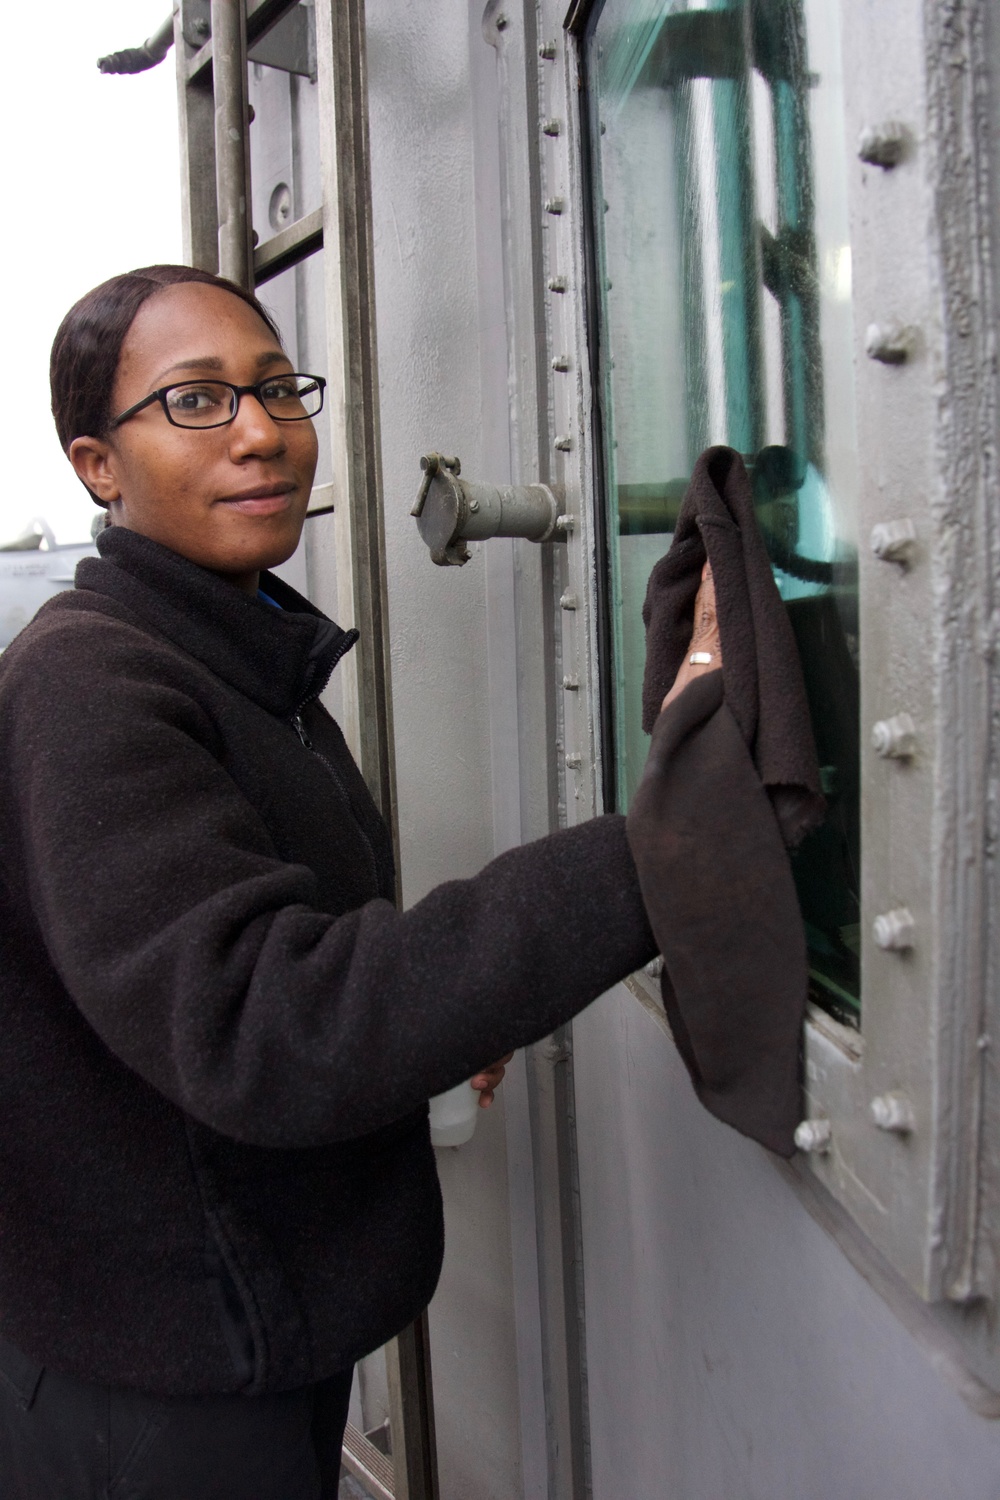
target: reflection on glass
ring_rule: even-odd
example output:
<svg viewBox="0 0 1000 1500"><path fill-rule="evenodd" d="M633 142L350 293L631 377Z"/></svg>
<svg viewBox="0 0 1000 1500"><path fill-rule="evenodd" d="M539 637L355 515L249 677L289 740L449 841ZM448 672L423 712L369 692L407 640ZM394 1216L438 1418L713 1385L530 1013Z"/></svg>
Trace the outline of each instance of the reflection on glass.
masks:
<svg viewBox="0 0 1000 1500"><path fill-rule="evenodd" d="M249 48L248 99L254 114L250 130L252 222L260 244L322 205L319 154L320 137L316 75L315 17L312 3L301 3L290 10Z"/></svg>
<svg viewBox="0 0 1000 1500"><path fill-rule="evenodd" d="M323 251L318 251L256 289L258 297L275 319L282 337L282 342L294 369L328 378L325 307L323 288ZM315 486L332 480L332 457L330 431L330 403L327 399L321 412L313 419L319 442L319 455Z"/></svg>
<svg viewBox="0 0 1000 1500"><path fill-rule="evenodd" d="M649 569L666 548L694 460L711 443L727 443L745 455L752 477L758 518L799 644L831 812L795 858L795 872L809 943L813 998L852 1025L859 1021L859 781L856 453L853 409L852 318L838 7L829 0L605 1L587 27L586 56L595 258L597 269L602 420L606 466L618 805L627 806L646 758L640 708L644 647L640 611Z"/></svg>

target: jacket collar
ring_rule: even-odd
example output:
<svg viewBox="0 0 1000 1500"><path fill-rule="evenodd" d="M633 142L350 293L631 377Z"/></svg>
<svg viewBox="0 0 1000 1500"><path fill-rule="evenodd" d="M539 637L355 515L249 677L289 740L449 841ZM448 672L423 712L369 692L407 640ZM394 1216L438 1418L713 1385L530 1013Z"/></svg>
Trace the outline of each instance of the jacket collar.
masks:
<svg viewBox="0 0 1000 1500"><path fill-rule="evenodd" d="M112 598L142 618L143 622L197 659L224 680L272 714L287 718L321 693L338 661L357 642L359 632L340 628L277 576L266 572L261 575L261 587L281 609L239 590L221 576L203 568L140 534L115 525L98 533L99 558L83 558L76 570L76 587Z"/></svg>

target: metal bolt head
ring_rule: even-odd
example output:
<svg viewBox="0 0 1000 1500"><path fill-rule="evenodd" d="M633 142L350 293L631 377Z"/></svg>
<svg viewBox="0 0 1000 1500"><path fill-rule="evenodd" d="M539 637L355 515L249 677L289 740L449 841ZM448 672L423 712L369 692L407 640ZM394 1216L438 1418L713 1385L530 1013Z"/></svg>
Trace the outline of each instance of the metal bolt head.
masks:
<svg viewBox="0 0 1000 1500"><path fill-rule="evenodd" d="M539 45L538 50L539 57L544 60L554 60L557 55L556 42L546 42Z"/></svg>
<svg viewBox="0 0 1000 1500"><path fill-rule="evenodd" d="M544 135L551 137L558 137L561 132L561 121L555 118L543 120L541 128Z"/></svg>
<svg viewBox="0 0 1000 1500"><path fill-rule="evenodd" d="M872 745L878 755L885 758L908 759L914 755L916 747L916 729L913 719L907 713L900 713L888 719L877 721L872 728Z"/></svg>
<svg viewBox="0 0 1000 1500"><path fill-rule="evenodd" d="M554 441L554 446L557 451L570 451L573 445L571 436L567 435L559 435Z"/></svg>
<svg viewBox="0 0 1000 1500"><path fill-rule="evenodd" d="M564 610L571 611L578 609L578 600L577 595L573 592L568 590L560 597L560 607Z"/></svg>
<svg viewBox="0 0 1000 1500"><path fill-rule="evenodd" d="M570 362L567 355L562 354L554 357L551 361L551 367L553 371L560 372L567 372L570 367Z"/></svg>
<svg viewBox="0 0 1000 1500"><path fill-rule="evenodd" d="M658 955L644 966L644 972L652 978L657 978L662 975L664 967L664 961L662 955Z"/></svg>
<svg viewBox="0 0 1000 1500"><path fill-rule="evenodd" d="M551 215L558 216L564 212L565 202L563 198L556 196L546 200L544 205L545 211Z"/></svg>
<svg viewBox="0 0 1000 1500"><path fill-rule="evenodd" d="M564 293L567 289L567 282L565 276L551 276L547 282L547 286L550 291L557 293Z"/></svg>
<svg viewBox="0 0 1000 1500"><path fill-rule="evenodd" d="M502 13L496 17L495 24L497 30L502 31L507 28L509 21L508 17Z"/></svg>
<svg viewBox="0 0 1000 1500"><path fill-rule="evenodd" d="M905 1135L911 1133L915 1127L915 1118L911 1104L904 1094L898 1091L891 1091L872 1099L870 1106L870 1111L873 1122L879 1129L892 1133Z"/></svg>
<svg viewBox="0 0 1000 1500"><path fill-rule="evenodd" d="M565 763L568 768L572 769L576 769L580 767L582 763L582 755L577 752L570 752L565 755Z"/></svg>
<svg viewBox="0 0 1000 1500"><path fill-rule="evenodd" d="M870 359L887 364L900 364L905 362L912 352L913 340L912 330L895 320L889 320L883 323L873 323L868 326L865 336L865 352Z"/></svg>
<svg viewBox="0 0 1000 1500"><path fill-rule="evenodd" d="M913 917L908 908L903 907L889 911L876 917L873 924L873 936L878 947L887 951L905 951L913 948L915 937L915 925Z"/></svg>
<svg viewBox="0 0 1000 1500"><path fill-rule="evenodd" d="M797 1127L794 1134L794 1143L799 1150L806 1153L822 1155L829 1151L832 1139L832 1128L829 1120L817 1118L803 1121Z"/></svg>
<svg viewBox="0 0 1000 1500"><path fill-rule="evenodd" d="M871 534L870 543L873 552L880 560L893 562L905 565L908 561L916 539L916 528L911 518L906 517L898 520L879 523L874 526Z"/></svg>
<svg viewBox="0 0 1000 1500"><path fill-rule="evenodd" d="M575 676L566 675L563 679L563 688L567 691L577 691L579 688L579 679Z"/></svg>
<svg viewBox="0 0 1000 1500"><path fill-rule="evenodd" d="M897 121L887 121L880 125L863 127L858 144L858 156L864 162L887 169L895 167L903 158L909 145L910 133L905 125Z"/></svg>

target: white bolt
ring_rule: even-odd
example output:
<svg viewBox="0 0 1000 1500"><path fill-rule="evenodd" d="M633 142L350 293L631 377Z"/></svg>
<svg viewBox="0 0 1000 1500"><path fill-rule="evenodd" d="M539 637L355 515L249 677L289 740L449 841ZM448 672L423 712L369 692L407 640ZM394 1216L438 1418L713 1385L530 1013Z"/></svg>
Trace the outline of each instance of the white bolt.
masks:
<svg viewBox="0 0 1000 1500"><path fill-rule="evenodd" d="M554 357L551 362L551 368L557 372L567 372L570 367L570 362L567 355L563 354Z"/></svg>
<svg viewBox="0 0 1000 1500"><path fill-rule="evenodd" d="M575 514L570 513L566 513L558 515L555 524L556 529L568 533L573 532L576 522Z"/></svg>
<svg viewBox="0 0 1000 1500"><path fill-rule="evenodd" d="M571 611L578 609L578 599L575 593L571 591L565 591L560 599L560 605L563 610Z"/></svg>
<svg viewBox="0 0 1000 1500"><path fill-rule="evenodd" d="M807 1153L823 1155L829 1151L832 1138L832 1129L828 1119L812 1119L803 1121L797 1127L794 1134L794 1142L798 1149Z"/></svg>
<svg viewBox="0 0 1000 1500"><path fill-rule="evenodd" d="M904 951L913 947L915 934L915 925L913 917L909 910L904 907L889 911L876 917L873 924L873 933L876 944L883 950L896 951Z"/></svg>
<svg viewBox="0 0 1000 1500"><path fill-rule="evenodd" d="M898 1134L909 1134L915 1128L915 1119L912 1107L905 1095L896 1090L876 1097L871 1101L870 1108L871 1117L878 1128L885 1131Z"/></svg>
<svg viewBox="0 0 1000 1500"><path fill-rule="evenodd" d="M915 725L909 714L901 713L886 720L877 721L872 728L872 746L879 755L885 758L907 759L913 756L916 746L915 738L916 732Z"/></svg>
<svg viewBox="0 0 1000 1500"><path fill-rule="evenodd" d="M899 364L905 362L912 351L913 343L913 331L896 320L890 320L883 324L871 323L865 332L865 350L868 357L876 361L889 364Z"/></svg>
<svg viewBox="0 0 1000 1500"><path fill-rule="evenodd" d="M562 197L553 197L545 200L545 211L551 215L559 216L564 212L565 202Z"/></svg>
<svg viewBox="0 0 1000 1500"><path fill-rule="evenodd" d="M560 120L553 118L544 120L541 127L543 134L550 137L556 137L560 135L561 131L561 124Z"/></svg>
<svg viewBox="0 0 1000 1500"><path fill-rule="evenodd" d="M565 755L565 763L568 768L573 769L579 768L582 763L582 755L578 752L570 752Z"/></svg>
<svg viewBox="0 0 1000 1500"><path fill-rule="evenodd" d="M898 520L876 524L873 528L870 540L872 550L879 559L899 563L905 563L916 540L916 530L913 522L909 517Z"/></svg>
<svg viewBox="0 0 1000 1500"><path fill-rule="evenodd" d="M541 59L546 60L554 60L557 55L556 44L553 42L545 42L538 46L538 54Z"/></svg>
<svg viewBox="0 0 1000 1500"><path fill-rule="evenodd" d="M644 966L645 973L652 978L657 978L662 974L664 967L664 961L662 955L658 955Z"/></svg>
<svg viewBox="0 0 1000 1500"><path fill-rule="evenodd" d="M572 447L572 437L569 435L560 435L555 438L554 443L555 449L559 451L569 451Z"/></svg>
<svg viewBox="0 0 1000 1500"><path fill-rule="evenodd" d="M563 677L563 684L564 690L571 691L575 691L579 690L579 681L577 677L568 675Z"/></svg>
<svg viewBox="0 0 1000 1500"><path fill-rule="evenodd" d="M557 275L549 278L547 282L547 286L550 291L557 293L565 293L567 289L567 282L565 277Z"/></svg>

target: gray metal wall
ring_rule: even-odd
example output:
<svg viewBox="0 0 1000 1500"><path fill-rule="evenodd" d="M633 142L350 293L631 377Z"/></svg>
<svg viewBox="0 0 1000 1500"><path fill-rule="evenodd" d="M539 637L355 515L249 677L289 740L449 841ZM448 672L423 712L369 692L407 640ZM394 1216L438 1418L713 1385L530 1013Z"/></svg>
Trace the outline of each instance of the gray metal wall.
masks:
<svg viewBox="0 0 1000 1500"><path fill-rule="evenodd" d="M593 1484L595 1500L870 1500L989 1500L1000 1495L1000 1427L974 1415L763 1154L700 1111L665 1030L631 993L620 987L585 1014L575 1028ZM458 452L469 475L503 480L509 462L492 54L480 37L478 0L439 0L431 7L370 0L368 22L374 208L393 684L404 888L408 904L441 880L475 872L508 837L502 809L518 770L491 754L504 704L495 701L513 645L499 635L510 615L501 542L462 569L434 569L408 515L422 451ZM446 1268L431 1320L443 1500L545 1495L534 1416L532 1310L514 1297L515 1265L530 1230L520 1169L509 1177L503 1104L482 1119L473 1144L441 1158L448 1227ZM524 1112L518 1074L505 1107Z"/></svg>
<svg viewBox="0 0 1000 1500"><path fill-rule="evenodd" d="M370 0L367 18L382 437L397 768L404 900L408 906L441 881L477 872L494 853L493 787L490 748L486 565L482 550L465 569L435 568L409 514L420 478L419 455L433 449L460 454L467 473L495 477L497 460L504 464L506 396L502 282L483 284L477 266L477 212L497 213L494 197L477 205L476 134L470 75L470 44L493 66L475 20L470 42L468 0L440 0L433 6L400 6L397 0ZM442 1496L515 1500L522 1492L503 1102L481 1115L472 1143L438 1155L446 1208L447 1261L431 1311L432 1351Z"/></svg>

